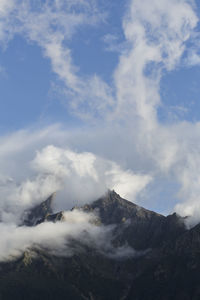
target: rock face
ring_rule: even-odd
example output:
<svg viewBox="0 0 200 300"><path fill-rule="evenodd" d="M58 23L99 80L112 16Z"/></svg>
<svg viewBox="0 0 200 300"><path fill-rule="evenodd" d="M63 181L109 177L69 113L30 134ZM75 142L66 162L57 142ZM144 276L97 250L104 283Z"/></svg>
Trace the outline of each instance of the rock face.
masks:
<svg viewBox="0 0 200 300"><path fill-rule="evenodd" d="M22 225L31 226L33 226L40 222L44 221L50 214L51 216L53 212L52 209L52 202L55 196L55 192L54 194L50 195L45 201L29 210L30 211L25 211L24 215L22 217Z"/></svg>
<svg viewBox="0 0 200 300"><path fill-rule="evenodd" d="M62 299L129 300L200 300L200 224L189 230L184 226L184 219L175 214L166 217L138 206L122 198L113 191L109 191L104 197L82 207L76 208L86 212L94 212L99 220L98 225L113 225L112 240L113 247L122 247L127 244L143 254L135 257L128 256L123 259L112 258L101 253L88 246L83 247L81 252L69 257L62 257L51 254L45 249L29 249L19 258L15 261L0 264L0 299L43 299ZM63 220L63 212L53 213L51 207L52 195L45 202L29 211L25 216L29 216L24 220L24 225L33 226L42 222L59 222Z"/></svg>
<svg viewBox="0 0 200 300"><path fill-rule="evenodd" d="M185 231L184 219L174 214L167 217L145 209L122 198L114 191L109 191L105 196L92 203L91 205L84 205L83 210L92 212L96 211L99 215L101 222L106 225L113 224L117 224L115 232L116 237L115 242L122 245L126 242L137 250L144 250L150 248L160 247L165 242L174 239Z"/></svg>

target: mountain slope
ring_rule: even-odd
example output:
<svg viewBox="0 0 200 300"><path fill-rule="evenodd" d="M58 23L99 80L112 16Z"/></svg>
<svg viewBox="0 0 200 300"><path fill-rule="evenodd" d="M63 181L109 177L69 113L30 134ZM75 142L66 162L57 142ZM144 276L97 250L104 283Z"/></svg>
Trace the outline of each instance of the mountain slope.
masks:
<svg viewBox="0 0 200 300"><path fill-rule="evenodd" d="M72 209L96 214L98 221L94 226L111 226L112 230L111 242L114 250L130 246L137 250L136 256L112 257L106 254L89 244L85 244L81 241L71 240L72 246L80 246L81 251L76 251L72 257L60 256L48 252L48 249L36 248L29 249L17 260L0 264L0 299L65 299L126 300L200 300L200 224L189 230L184 226L184 219L175 214L166 217L138 206L122 198L113 191L109 191L105 196L89 204ZM51 209L52 197L27 213L31 218L27 225L32 226L44 222L65 222L63 212L53 213Z"/></svg>
<svg viewBox="0 0 200 300"><path fill-rule="evenodd" d="M167 217L145 209L122 198L114 191L109 191L105 196L95 201L90 205L84 205L82 210L92 212L96 211L98 214L102 223L106 225L113 224L117 224L115 232L116 237L115 240L116 245L122 245L127 242L129 245L138 250L144 250L148 248L153 248L161 246L161 244L175 238L185 231L184 219L174 214Z"/></svg>
<svg viewBox="0 0 200 300"><path fill-rule="evenodd" d="M26 210L24 214L22 217L22 224L28 226L33 226L37 224L41 219L44 219L53 213L52 207L52 203L55 197L55 193L54 193L48 197L45 201L38 205L27 211Z"/></svg>

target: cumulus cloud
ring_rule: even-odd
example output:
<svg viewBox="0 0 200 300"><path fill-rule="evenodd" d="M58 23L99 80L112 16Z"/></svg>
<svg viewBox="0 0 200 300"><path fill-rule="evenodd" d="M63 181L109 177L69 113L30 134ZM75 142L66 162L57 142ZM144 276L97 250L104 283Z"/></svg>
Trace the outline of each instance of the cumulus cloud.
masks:
<svg viewBox="0 0 200 300"><path fill-rule="evenodd" d="M71 209L71 207L95 200L103 194L108 188L114 189L124 197L127 197L131 200L135 200L138 193L152 180L151 176L135 173L130 170L123 170L117 163L88 152L81 152L73 151L66 147L49 145L44 147L41 142L41 139L48 141L50 132L46 131L46 136L39 132L36 139L38 150L36 153L32 148L35 142L33 137L28 143L28 139L18 150L18 154L16 149L9 153L3 151L4 145L2 142L2 154L0 154L0 161L2 161L1 190L1 201L0 205L1 211L1 219L5 222L19 222L22 212L26 209L31 207L45 199L53 192L58 191L57 198L55 205L55 210ZM21 141L21 135L13 136L13 149L15 142L17 145ZM9 160L16 160L14 167L9 165ZM19 169L22 169L22 173L18 176ZM12 140L11 135L9 139L9 146ZM3 174L3 170L7 171L7 175ZM22 136L27 137L23 131Z"/></svg>
<svg viewBox="0 0 200 300"><path fill-rule="evenodd" d="M59 145L58 147L60 137L66 136L66 131L62 132L60 128L55 126L48 129L32 131L21 131L15 134L2 138L1 142L2 146L0 156L0 160L2 164L0 183L1 200L0 205L0 231L2 238L2 246L0 252L0 261L15 259L25 251L34 248L45 249L56 255L61 255L70 256L77 252L84 251L84 246L89 245L104 255L114 258L121 258L129 256L137 256L141 254L128 246L116 248L112 247L112 234L113 226L96 226L95 223L97 216L76 210L64 212L64 221L56 223L46 222L35 227L31 227L19 226L24 211L40 203L48 197L51 193L58 191L56 200L54 204L54 211L69 209L76 205L81 205L96 199L104 194L108 188L115 188L121 195L125 197L129 194L130 199L134 200L139 192L145 188L152 177L140 174L134 174L131 170L126 171L114 162L89 152L81 152L73 151L66 147ZM57 146L50 145L44 147L51 139ZM15 163L14 165L10 164L10 161ZM20 176L17 175L21 169Z"/></svg>

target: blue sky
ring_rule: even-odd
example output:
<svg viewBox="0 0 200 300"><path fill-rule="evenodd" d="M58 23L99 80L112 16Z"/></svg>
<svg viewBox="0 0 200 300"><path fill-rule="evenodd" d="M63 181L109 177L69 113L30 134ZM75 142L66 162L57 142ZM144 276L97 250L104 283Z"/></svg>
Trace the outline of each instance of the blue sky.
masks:
<svg viewBox="0 0 200 300"><path fill-rule="evenodd" d="M65 106L66 97L60 93L54 92L54 85L61 86L62 90L62 83L52 70L50 60L44 57L41 47L34 42L28 40L22 35L18 34L4 47L1 48L0 62L1 64L1 75L0 79L1 91L0 114L1 112L1 132L25 128L38 122L47 124L53 122L61 122L76 125L81 121L74 117L70 110ZM118 1L114 3L108 2L106 6L102 1L100 8L105 8L105 20L93 27L80 28L76 34L66 44L70 46L72 53L72 58L81 76L90 76L97 74L110 85L112 84L114 70L117 66L119 60L120 50L125 42L122 26L123 17L127 8L128 2L124 6L122 1ZM162 103L158 110L158 115L161 122L171 122L181 118L192 122L198 121L200 117L199 112L199 90L200 92L199 77L200 70L199 66L190 66L182 64L172 71L165 71L161 81L160 88ZM110 47L109 43L114 43Z"/></svg>
<svg viewBox="0 0 200 300"><path fill-rule="evenodd" d="M93 198L98 186L99 195L107 188L114 188L123 196L146 207L165 213L175 210L181 214L194 214L200 206L200 176L197 169L200 164L200 100L200 81L199 4L192 0L143 0L116 1L92 0L61 0L43 1L3 0L0 5L0 87L1 91L0 106L0 139L2 147L0 154L0 161L2 165L0 172L0 181L5 188L8 178L18 187L23 195L37 189L40 198L57 189L65 190L61 183L56 170L66 164L66 157L75 167L70 171L66 169L63 176L71 188L70 195L79 201L74 182L78 181L83 187L84 200ZM54 184L47 188L46 180L38 185L40 176L49 180L49 174L54 177ZM38 155L50 157L45 168L42 161L35 166L33 162L38 159ZM72 160L76 158L81 166L79 179L76 173L78 163ZM72 172L74 176L73 183L65 175ZM53 173L51 166L51 162L57 160ZM22 165L25 170L19 174L18 170ZM30 194L26 203L32 203ZM28 183L29 191L23 192ZM13 198L5 192L8 199ZM19 200L24 198L19 194ZM63 200L65 194L61 192Z"/></svg>
<svg viewBox="0 0 200 300"><path fill-rule="evenodd" d="M27 127L37 122L48 124L54 122L63 122L67 125L72 123L76 126L76 121L79 125L80 121L74 117L62 102L66 102L66 97L59 93L54 93L54 85L60 86L62 90L62 83L52 70L50 60L44 57L41 47L34 42L29 40L22 34L16 34L7 45L2 47L0 55L1 71L0 85L1 85L1 100L0 104L1 122L0 128L2 133L8 131ZM118 52L109 50L106 42L104 41L107 35L116 35L116 44L123 42L123 33L121 27L123 14L125 10L126 6L123 5L123 1L118 1L118 3L104 3L103 0L99 7L105 16L101 22L93 27L87 27L79 28L77 33L66 43L72 49L72 58L81 76L89 76L97 74L110 84L112 83L112 73L118 62ZM102 9L106 9L105 13Z"/></svg>
<svg viewBox="0 0 200 300"><path fill-rule="evenodd" d="M55 122L62 122L68 125L72 123L75 126L82 123L71 112L65 105L66 100L66 96L61 93L54 92L54 85L61 86L62 90L62 83L59 78L52 70L50 60L44 57L41 47L34 42L29 40L20 33L12 38L6 46L1 48L0 58L1 72L0 80L1 90L1 100L0 105L1 123L0 125L1 133L27 127L37 122L44 124ZM93 27L82 27L78 31L66 44L70 46L72 53L72 58L81 76L90 76L97 74L110 85L112 84L114 70L117 66L119 60L120 50L124 47L125 41L122 27L123 17L126 11L128 3L124 3L124 1L110 2L106 4L102 1L99 6L102 13L105 8L105 19ZM171 71L165 71L160 84L160 90L162 103L158 109L158 117L161 122L172 122L178 119L184 119L193 122L198 121L200 117L199 112L199 93L200 89L199 80L199 76L200 70L199 66L188 66L183 64ZM114 43L110 47L109 43Z"/></svg>

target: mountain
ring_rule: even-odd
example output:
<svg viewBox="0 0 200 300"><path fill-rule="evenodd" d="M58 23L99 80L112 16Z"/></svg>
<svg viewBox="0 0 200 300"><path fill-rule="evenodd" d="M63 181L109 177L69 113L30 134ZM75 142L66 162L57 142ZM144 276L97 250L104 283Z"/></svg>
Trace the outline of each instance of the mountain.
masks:
<svg viewBox="0 0 200 300"><path fill-rule="evenodd" d="M96 226L100 228L111 228L111 242L113 249L119 249L134 248L135 255L126 255L122 257L113 257L98 250L90 244L85 244L82 240L81 251L75 252L73 256L69 257L52 254L46 249L35 247L24 252L22 256L13 261L0 263L0 299L44 299L58 299L121 300L200 300L200 223L190 230L185 227L184 219L175 213L166 217L136 205L122 198L113 191L109 191L106 195L90 204L71 209L77 211L93 213L97 216ZM27 212L23 218L23 225L32 226L45 222L64 222L64 212L53 213L51 207L52 201L54 196L50 196L46 201ZM72 239L71 243L75 248L77 241Z"/></svg>
<svg viewBox="0 0 200 300"><path fill-rule="evenodd" d="M83 206L83 210L92 212L97 211L99 215L101 222L106 225L117 224L115 231L116 238L115 239L116 244L122 245L126 242L136 250L144 250L150 248L155 248L160 246L164 243L175 238L185 231L184 219L176 215L176 213L167 217L145 209L122 198L114 191L109 191L105 196L95 201L90 205Z"/></svg>
<svg viewBox="0 0 200 300"><path fill-rule="evenodd" d="M34 226L35 225L42 220L47 218L50 214L51 216L53 212L52 207L52 203L55 197L55 193L54 193L48 197L45 201L29 210L24 212L23 216L22 217L22 225L30 226Z"/></svg>

